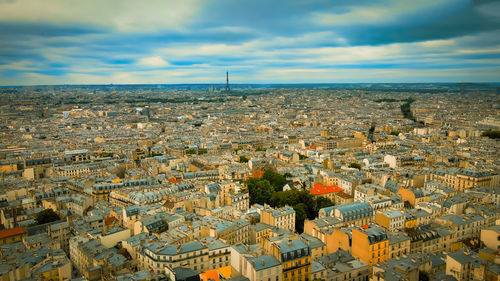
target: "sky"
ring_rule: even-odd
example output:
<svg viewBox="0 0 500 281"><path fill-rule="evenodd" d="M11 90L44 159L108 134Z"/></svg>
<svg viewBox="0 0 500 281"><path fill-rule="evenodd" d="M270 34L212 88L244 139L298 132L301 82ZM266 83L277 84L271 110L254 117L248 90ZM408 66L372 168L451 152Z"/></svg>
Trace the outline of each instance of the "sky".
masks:
<svg viewBox="0 0 500 281"><path fill-rule="evenodd" d="M451 82L500 82L500 0L301 0L105 0L0 0L0 85L109 84L225 83L225 72L229 70L231 83L308 83Z"/></svg>

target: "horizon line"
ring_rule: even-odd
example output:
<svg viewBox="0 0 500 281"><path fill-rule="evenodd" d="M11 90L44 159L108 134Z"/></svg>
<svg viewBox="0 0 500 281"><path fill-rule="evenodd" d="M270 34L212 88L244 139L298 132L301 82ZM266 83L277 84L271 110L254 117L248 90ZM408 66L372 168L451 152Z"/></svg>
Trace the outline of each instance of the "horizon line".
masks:
<svg viewBox="0 0 500 281"><path fill-rule="evenodd" d="M352 84L356 85L377 84L422 84L476 84L491 85L500 84L500 81L494 82L488 82L308 82L298 83L294 82L288 83L230 83L230 85L261 85L265 86L286 85L341 85ZM112 83L106 84L44 84L22 85L0 85L0 88L18 87L38 87L61 86L143 86L157 86L161 85L170 86L197 85L210 86L217 85L221 85L223 86L227 84L225 82L221 83L128 83L130 84L124 83L116 84Z"/></svg>

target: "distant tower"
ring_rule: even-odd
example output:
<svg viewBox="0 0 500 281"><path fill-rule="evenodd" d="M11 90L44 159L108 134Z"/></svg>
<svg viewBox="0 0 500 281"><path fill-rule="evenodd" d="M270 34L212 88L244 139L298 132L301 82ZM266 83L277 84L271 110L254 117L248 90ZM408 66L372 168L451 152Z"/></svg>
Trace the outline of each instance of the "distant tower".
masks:
<svg viewBox="0 0 500 281"><path fill-rule="evenodd" d="M229 79L228 72L226 72L226 84L225 91L228 92L230 91L229 83Z"/></svg>

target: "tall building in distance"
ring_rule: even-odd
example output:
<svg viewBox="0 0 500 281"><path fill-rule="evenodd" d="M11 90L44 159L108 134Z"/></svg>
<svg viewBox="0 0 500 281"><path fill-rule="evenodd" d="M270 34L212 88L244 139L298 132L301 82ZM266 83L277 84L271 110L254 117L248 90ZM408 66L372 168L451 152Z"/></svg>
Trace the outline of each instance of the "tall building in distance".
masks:
<svg viewBox="0 0 500 281"><path fill-rule="evenodd" d="M226 73L226 85L225 90L226 92L230 92L229 81L229 76L227 71Z"/></svg>

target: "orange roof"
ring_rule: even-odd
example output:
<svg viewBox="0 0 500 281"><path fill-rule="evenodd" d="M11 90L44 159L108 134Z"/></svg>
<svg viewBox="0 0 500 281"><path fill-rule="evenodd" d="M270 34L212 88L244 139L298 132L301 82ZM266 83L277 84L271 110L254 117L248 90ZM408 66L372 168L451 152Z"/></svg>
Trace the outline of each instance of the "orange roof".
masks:
<svg viewBox="0 0 500 281"><path fill-rule="evenodd" d="M169 182L174 183L180 183L181 181L181 180L174 177L172 177L168 179Z"/></svg>
<svg viewBox="0 0 500 281"><path fill-rule="evenodd" d="M226 267L221 267L218 269L220 274L221 275L226 279L230 279L232 275L232 267L230 266L224 266Z"/></svg>
<svg viewBox="0 0 500 281"><path fill-rule="evenodd" d="M212 280L219 281L219 274L218 270L214 269L203 272L203 273L200 274L200 279L205 281Z"/></svg>
<svg viewBox="0 0 500 281"><path fill-rule="evenodd" d="M200 274L200 279L204 281L215 280L215 281L219 281L221 276L225 279L230 279L232 275L232 271L231 266L224 266L226 267L221 267L216 269L208 270Z"/></svg>
<svg viewBox="0 0 500 281"><path fill-rule="evenodd" d="M13 236L23 234L27 232L21 227L19 227L15 228L6 230L0 231L0 239Z"/></svg>
<svg viewBox="0 0 500 281"><path fill-rule="evenodd" d="M256 170L252 172L252 177L255 178L262 178L262 177L264 173L264 171L262 170Z"/></svg>
<svg viewBox="0 0 500 281"><path fill-rule="evenodd" d="M322 186L324 185L320 183L316 183L313 188L310 188L311 194L314 195L328 194L331 193L343 191L343 189L335 185L327 186Z"/></svg>
<svg viewBox="0 0 500 281"><path fill-rule="evenodd" d="M115 221L117 221L117 220L114 216L111 216L104 218L104 221L105 225L109 226L110 225Z"/></svg>

